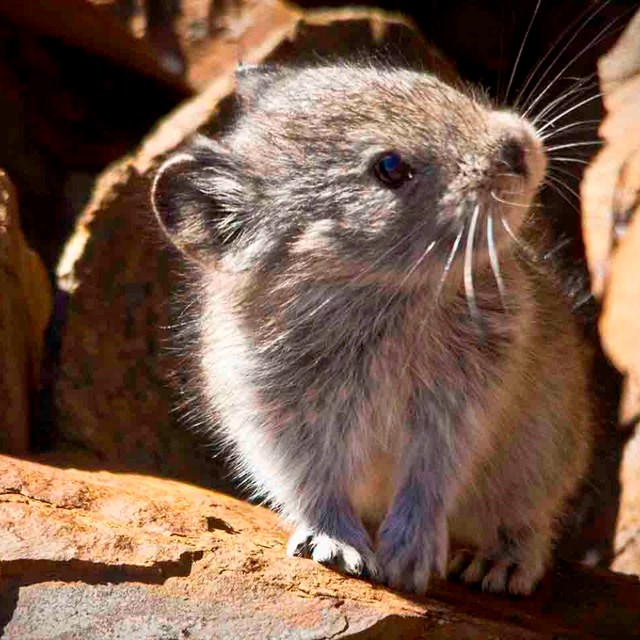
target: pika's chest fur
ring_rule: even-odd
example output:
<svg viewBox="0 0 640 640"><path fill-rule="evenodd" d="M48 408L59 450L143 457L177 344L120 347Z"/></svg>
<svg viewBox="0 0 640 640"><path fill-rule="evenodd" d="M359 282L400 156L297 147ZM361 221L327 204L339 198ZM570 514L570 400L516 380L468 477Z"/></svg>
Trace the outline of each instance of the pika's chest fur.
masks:
<svg viewBox="0 0 640 640"><path fill-rule="evenodd" d="M490 401L486 388L500 378L504 355L513 337L513 327L502 309L485 308L483 327L475 325L463 297L450 299L447 305L435 305L432 293L390 294L386 296L362 289L341 296L323 290L309 302L299 295L288 304L271 295L250 306L255 312L245 315L242 321L253 337L256 391L262 419L284 448L307 443L316 458L330 461L339 448L344 454L342 485L354 508L363 521L373 527L380 522L394 494L402 470L401 453L420 430L451 428L471 404L479 414Z"/></svg>

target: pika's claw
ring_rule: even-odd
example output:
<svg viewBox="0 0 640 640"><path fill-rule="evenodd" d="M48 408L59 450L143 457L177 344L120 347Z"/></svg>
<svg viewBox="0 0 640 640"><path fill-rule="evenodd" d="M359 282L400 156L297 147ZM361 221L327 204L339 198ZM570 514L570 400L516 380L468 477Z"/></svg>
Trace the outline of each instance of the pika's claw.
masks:
<svg viewBox="0 0 640 640"><path fill-rule="evenodd" d="M381 573L373 551L369 548L363 548L359 549L343 541L333 538L327 534L317 533L304 526L299 526L290 538L287 547L287 556L309 558L321 564L334 568L343 573L376 581L380 581Z"/></svg>

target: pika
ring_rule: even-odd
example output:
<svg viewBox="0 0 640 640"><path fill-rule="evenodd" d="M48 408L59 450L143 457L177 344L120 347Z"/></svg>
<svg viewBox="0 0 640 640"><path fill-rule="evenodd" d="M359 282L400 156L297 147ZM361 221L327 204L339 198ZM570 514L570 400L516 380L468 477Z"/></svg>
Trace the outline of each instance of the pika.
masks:
<svg viewBox="0 0 640 640"><path fill-rule="evenodd" d="M544 147L533 126L513 112L496 108L479 93L447 84L425 72L347 64L312 68L256 67L238 72L240 103L235 121L215 140L200 137L169 158L158 170L150 193L154 211L167 236L191 263L196 274L192 306L197 337L192 349L197 366L190 384L198 390L211 431L228 444L239 476L295 526L286 551L411 592L424 593L432 575L452 575L490 591L530 594L549 566L558 525L586 470L591 450L591 423L584 352L566 300L551 268L532 264L518 248L527 234L533 239L542 217L534 204L547 167Z"/></svg>

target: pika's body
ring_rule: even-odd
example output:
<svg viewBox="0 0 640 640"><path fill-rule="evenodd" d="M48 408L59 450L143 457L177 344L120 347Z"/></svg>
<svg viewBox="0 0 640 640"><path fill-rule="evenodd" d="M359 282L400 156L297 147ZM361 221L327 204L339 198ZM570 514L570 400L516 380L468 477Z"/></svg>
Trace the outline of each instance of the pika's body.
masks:
<svg viewBox="0 0 640 640"><path fill-rule="evenodd" d="M492 591L530 592L548 566L556 525L585 471L592 443L584 357L568 306L552 273L522 259L510 234L520 234L537 214L532 205L547 164L542 146L532 125L426 73L345 65L306 69L256 68L240 76L241 112L219 142L202 139L169 159L158 172L152 194L155 211L171 239L192 261L198 274L194 387L200 391L203 411L232 450L239 474L297 526L287 551L422 593L432 573L446 573L450 538L473 552L459 551L449 561L449 570Z"/></svg>

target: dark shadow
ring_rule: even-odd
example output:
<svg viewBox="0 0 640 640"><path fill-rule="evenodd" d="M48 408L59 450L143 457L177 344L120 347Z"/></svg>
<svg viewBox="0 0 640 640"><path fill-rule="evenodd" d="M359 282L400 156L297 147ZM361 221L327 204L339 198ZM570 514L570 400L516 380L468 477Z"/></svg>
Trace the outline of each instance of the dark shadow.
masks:
<svg viewBox="0 0 640 640"><path fill-rule="evenodd" d="M54 269L62 247L73 227L75 218L89 198L94 177L108 165L130 152L157 121L187 97L187 92L177 90L99 56L88 53L53 38L43 36L3 18L0 28L0 114L3 122L3 143L0 147L0 164L12 179L19 195L22 226L30 246L36 249L49 269Z"/></svg>
<svg viewBox="0 0 640 640"><path fill-rule="evenodd" d="M588 474L579 492L572 501L571 515L565 523L564 532L556 547L556 554L559 558L578 561L587 560L591 566L608 567L614 557L614 537L620 502L620 467L625 446L634 433L633 429L618 424L618 410L621 394L622 377L606 358L599 342L596 330L596 313L593 322L586 324L585 338L595 353L592 364L592 396L594 400L595 424L595 440L594 453Z"/></svg>
<svg viewBox="0 0 640 640"><path fill-rule="evenodd" d="M410 640L418 638L428 638L427 632L433 628L434 623L428 619L416 616L410 617L405 617L397 615L391 615L384 618L370 627L363 631L342 636L346 640Z"/></svg>
<svg viewBox="0 0 640 640"><path fill-rule="evenodd" d="M0 585L10 582L20 587L48 581L73 582L82 582L93 585L106 583L139 582L149 584L163 584L169 577L189 577L193 563L203 558L203 550L182 552L178 560L157 561L151 566L124 564L106 564L74 559L62 562L46 560L20 560L0 562Z"/></svg>
<svg viewBox="0 0 640 640"><path fill-rule="evenodd" d="M73 559L65 562L45 560L20 560L0 562L0 637L6 626L11 620L18 602L19 589L24 586L46 582L81 582L91 585L111 583L115 584L134 582L161 585L170 577L185 577L190 575L193 564L203 557L203 551L183 552L177 561L157 561L151 566L97 563Z"/></svg>
<svg viewBox="0 0 640 640"><path fill-rule="evenodd" d="M535 631L579 637L627 638L640 637L640 582L637 577L615 574L601 570L590 570L571 563L561 562L555 568L553 573L545 577L533 595L525 598L507 597L482 593L459 584L436 585L432 593L435 599L453 605L457 611L490 619L512 624Z"/></svg>
<svg viewBox="0 0 640 640"><path fill-rule="evenodd" d="M500 637L500 632L510 632L507 637L516 637L519 629L555 638L640 638L640 582L636 577L586 570L575 565L561 563L553 574L545 577L533 596L522 598L488 594L461 584L441 581L436 582L426 597L412 597L400 594L417 604L427 604L438 609L444 619L450 617L452 624L459 623L464 626L466 621L476 632L471 637ZM434 623L429 617L389 616L365 631L345 636L351 640L377 639L392 640L431 637L428 632L433 631ZM489 628L486 622L492 622L505 627ZM441 634L448 630L445 626Z"/></svg>
<svg viewBox="0 0 640 640"><path fill-rule="evenodd" d="M16 608L18 603L19 590L19 586L9 581L0 581L0 637L3 633L5 628L9 623L13 617Z"/></svg>

